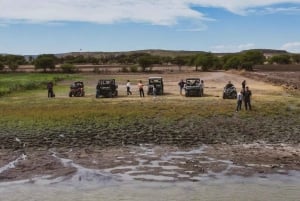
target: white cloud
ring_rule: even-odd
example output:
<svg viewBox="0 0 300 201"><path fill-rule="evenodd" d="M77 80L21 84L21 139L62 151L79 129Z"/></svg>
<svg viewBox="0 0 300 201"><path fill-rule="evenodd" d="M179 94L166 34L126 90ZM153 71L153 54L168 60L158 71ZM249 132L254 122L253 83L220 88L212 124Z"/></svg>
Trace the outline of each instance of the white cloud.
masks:
<svg viewBox="0 0 300 201"><path fill-rule="evenodd" d="M227 52L239 52L243 50L247 50L255 48L255 45L251 43L246 43L248 44L232 45L218 45L211 47L212 52L220 53Z"/></svg>
<svg viewBox="0 0 300 201"><path fill-rule="evenodd" d="M160 0L110 0L108 1L100 0L18 0L0 0L0 7L1 8L0 17L1 21L10 20L16 20L30 22L46 22L77 21L107 24L125 21L148 23L158 25L175 25L179 19L188 19L198 21L203 21L208 20L207 16L200 12L193 9L192 6L207 7L222 8L237 14L246 14L248 10L258 7L270 6L275 4L288 3L300 4L300 0L250 0L246 1L242 0Z"/></svg>
<svg viewBox="0 0 300 201"><path fill-rule="evenodd" d="M300 42L291 42L287 43L283 45L282 45L281 49L287 50L287 51L295 53L300 53Z"/></svg>

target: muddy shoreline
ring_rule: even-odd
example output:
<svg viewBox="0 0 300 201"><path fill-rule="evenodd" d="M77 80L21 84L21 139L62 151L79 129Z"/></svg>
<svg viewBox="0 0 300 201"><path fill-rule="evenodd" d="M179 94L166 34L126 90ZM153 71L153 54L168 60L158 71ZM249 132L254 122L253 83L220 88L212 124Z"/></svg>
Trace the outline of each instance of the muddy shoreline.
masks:
<svg viewBox="0 0 300 201"><path fill-rule="evenodd" d="M181 148L173 146L161 146L146 144L138 146L126 146L119 148L115 148L101 149L96 147L68 149L64 148L45 150L28 149L25 151L0 150L0 166L2 167L15 160L19 160L12 166L4 170L0 171L0 181L3 182L19 180L33 180L37 177L48 176L49 180L61 177L70 178L79 171L77 166L102 171L108 174L117 175L135 180L150 181L156 181L159 177L159 181L199 181L205 178L218 178L218 176L237 176L250 177L256 175L260 175L267 178L269 174L281 174L288 175L291 170L300 171L300 145L282 144L267 144L262 141L261 143L234 145L219 144L213 145L201 145L200 147L186 148ZM26 158L19 159L25 153ZM63 163L62 160L68 160L68 163ZM85 178L77 178L80 180Z"/></svg>

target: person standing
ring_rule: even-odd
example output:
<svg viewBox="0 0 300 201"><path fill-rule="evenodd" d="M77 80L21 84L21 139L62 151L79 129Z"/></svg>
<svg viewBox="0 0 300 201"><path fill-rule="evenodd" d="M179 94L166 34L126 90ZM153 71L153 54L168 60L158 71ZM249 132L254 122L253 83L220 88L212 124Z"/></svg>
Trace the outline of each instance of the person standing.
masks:
<svg viewBox="0 0 300 201"><path fill-rule="evenodd" d="M131 85L130 80L127 80L126 89L127 87L127 96L130 95L132 95L131 89L130 91Z"/></svg>
<svg viewBox="0 0 300 201"><path fill-rule="evenodd" d="M50 98L54 97L53 87L53 83L52 82L48 82L47 86L48 94L48 98Z"/></svg>
<svg viewBox="0 0 300 201"><path fill-rule="evenodd" d="M140 95L140 97L144 97L144 92L143 88L144 86L141 80L140 80L138 84L139 91Z"/></svg>
<svg viewBox="0 0 300 201"><path fill-rule="evenodd" d="M202 97L204 94L204 80L201 80L200 87L200 91Z"/></svg>
<svg viewBox="0 0 300 201"><path fill-rule="evenodd" d="M245 92L246 80L243 80L242 84L242 88Z"/></svg>
<svg viewBox="0 0 300 201"><path fill-rule="evenodd" d="M251 103L251 99L252 93L248 86L246 88L245 86L244 97L245 109L247 110L249 110L247 109L252 110Z"/></svg>
<svg viewBox="0 0 300 201"><path fill-rule="evenodd" d="M182 91L185 85L185 81L184 83L183 78L178 84L180 88L180 95L182 95Z"/></svg>
<svg viewBox="0 0 300 201"><path fill-rule="evenodd" d="M236 111L237 113L240 109L241 111L242 106L243 96L243 90L241 90L237 95L237 104Z"/></svg>

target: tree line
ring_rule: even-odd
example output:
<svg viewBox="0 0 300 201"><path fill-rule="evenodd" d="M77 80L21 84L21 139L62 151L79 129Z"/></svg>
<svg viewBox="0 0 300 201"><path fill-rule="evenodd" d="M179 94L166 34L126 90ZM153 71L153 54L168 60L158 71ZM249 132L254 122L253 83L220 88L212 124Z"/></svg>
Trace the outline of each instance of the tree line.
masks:
<svg viewBox="0 0 300 201"><path fill-rule="evenodd" d="M78 55L77 56L69 55L62 57L58 57L52 54L46 54L38 55L35 59L31 56L26 59L24 56L14 55L0 55L0 72L6 66L14 72L21 65L34 65L36 69L41 69L45 71L50 70L54 70L59 65L63 72L76 72L76 65L85 64L99 65L103 64L110 65L133 65L132 71L139 67L143 71L151 70L154 65L177 65L180 71L183 66L195 67L196 71L200 70L204 71L220 69L228 70L231 69L239 69L252 70L254 65L267 63L272 64L300 64L300 54L281 54L275 55L267 59L264 55L262 51L255 50L251 50L238 53L226 54L222 56L218 56L212 53L202 53L194 55L184 56L162 56L152 55L148 53L137 53L127 54L109 55L98 57L94 56Z"/></svg>

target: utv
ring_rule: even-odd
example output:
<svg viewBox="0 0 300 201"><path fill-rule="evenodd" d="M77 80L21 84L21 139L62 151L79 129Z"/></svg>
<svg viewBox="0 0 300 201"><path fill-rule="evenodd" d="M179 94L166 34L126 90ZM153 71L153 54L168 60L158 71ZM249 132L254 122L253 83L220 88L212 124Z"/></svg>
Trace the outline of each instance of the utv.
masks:
<svg viewBox="0 0 300 201"><path fill-rule="evenodd" d="M85 96L84 85L85 84L81 81L77 81L75 82L72 84L71 84L69 93L69 97L73 97L71 96L77 97L81 97Z"/></svg>
<svg viewBox="0 0 300 201"><path fill-rule="evenodd" d="M237 93L236 89L233 85L231 86L225 86L223 92L223 99L236 99L237 97Z"/></svg>
<svg viewBox="0 0 300 201"><path fill-rule="evenodd" d="M163 78L161 77L150 77L148 82L148 89L147 94L150 95L154 95L154 92L156 93L155 95L163 95L164 91Z"/></svg>
<svg viewBox="0 0 300 201"><path fill-rule="evenodd" d="M188 78L186 79L185 88L185 96L187 97L191 96L195 96L199 97L203 96L203 87L201 83L199 78Z"/></svg>
<svg viewBox="0 0 300 201"><path fill-rule="evenodd" d="M119 96L118 95L118 91L117 90L118 86L115 81L115 79L102 79L100 80L99 80L97 85L96 88L96 98L102 97L106 97L110 98Z"/></svg>

